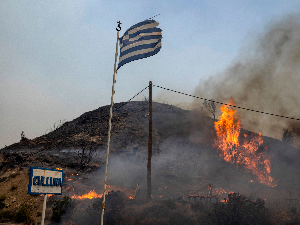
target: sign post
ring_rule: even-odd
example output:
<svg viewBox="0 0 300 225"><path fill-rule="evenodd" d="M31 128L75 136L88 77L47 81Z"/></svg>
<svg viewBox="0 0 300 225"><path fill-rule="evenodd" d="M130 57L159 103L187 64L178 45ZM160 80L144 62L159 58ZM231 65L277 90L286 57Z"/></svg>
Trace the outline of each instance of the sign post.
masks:
<svg viewBox="0 0 300 225"><path fill-rule="evenodd" d="M45 212L46 206L47 194L53 194L60 195L62 194L63 176L63 171L61 170L50 169L44 168L34 167L30 167L30 171L28 189L28 194L44 194L44 200L43 205L42 218L41 225L44 225Z"/></svg>

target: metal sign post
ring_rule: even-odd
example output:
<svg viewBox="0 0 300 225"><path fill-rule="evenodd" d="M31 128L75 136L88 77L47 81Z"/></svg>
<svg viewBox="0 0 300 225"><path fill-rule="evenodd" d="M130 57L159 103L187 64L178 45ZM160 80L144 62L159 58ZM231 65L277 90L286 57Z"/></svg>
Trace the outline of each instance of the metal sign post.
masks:
<svg viewBox="0 0 300 225"><path fill-rule="evenodd" d="M47 194L44 195L43 209L42 214L42 218L41 225L44 225L45 212L46 206Z"/></svg>

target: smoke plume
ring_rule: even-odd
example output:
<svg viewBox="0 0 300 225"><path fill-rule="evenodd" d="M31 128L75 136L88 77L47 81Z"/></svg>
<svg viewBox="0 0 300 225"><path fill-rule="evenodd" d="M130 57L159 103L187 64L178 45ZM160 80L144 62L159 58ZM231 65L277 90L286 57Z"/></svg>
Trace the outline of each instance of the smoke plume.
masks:
<svg viewBox="0 0 300 225"><path fill-rule="evenodd" d="M247 50L240 54L238 58L222 73L212 76L204 82L201 81L195 90L195 95L215 100L220 102L227 103L232 96L236 105L244 108L267 113L277 115L299 119L300 91L299 85L300 81L300 13L297 14L290 15L273 22L269 23L264 32L257 37L254 43L248 46ZM242 124L245 129L251 130L256 132L261 131L263 135L281 139L284 127L288 128L292 133L296 142L299 135L300 121L282 118L249 111L240 109L238 113L241 118ZM200 108L199 101L197 99L194 103L195 108Z"/></svg>

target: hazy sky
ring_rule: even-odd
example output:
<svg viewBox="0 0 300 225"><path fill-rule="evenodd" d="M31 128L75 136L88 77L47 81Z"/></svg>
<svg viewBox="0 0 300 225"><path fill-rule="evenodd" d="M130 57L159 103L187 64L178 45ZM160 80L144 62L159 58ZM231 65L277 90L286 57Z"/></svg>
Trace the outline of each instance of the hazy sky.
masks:
<svg viewBox="0 0 300 225"><path fill-rule="evenodd" d="M250 39L263 30L268 23L284 15L300 11L300 1L261 0L205 1L148 1L46 0L41 1L1 0L0 5L0 111L1 119L0 148L19 141L21 132L25 131L25 136L31 139L40 136L57 121L65 119L71 121L85 112L90 111L110 103L117 31L117 21L121 21L120 37L130 27L135 24L158 14L154 19L160 23L158 27L162 29L162 49L157 55L121 66L116 77L114 102L125 102L149 84L150 79L154 84L193 94L196 85L225 69L237 56ZM160 93L161 89L153 88L154 99ZM148 95L146 90L143 95Z"/></svg>

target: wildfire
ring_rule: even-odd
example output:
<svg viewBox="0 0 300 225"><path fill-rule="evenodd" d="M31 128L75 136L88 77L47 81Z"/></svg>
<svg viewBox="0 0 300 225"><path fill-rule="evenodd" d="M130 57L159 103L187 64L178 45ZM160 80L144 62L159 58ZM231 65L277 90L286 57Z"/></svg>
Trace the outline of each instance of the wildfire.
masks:
<svg viewBox="0 0 300 225"><path fill-rule="evenodd" d="M76 196L78 195L71 196L72 199L84 199L88 198L89 199L98 198L102 198L103 194L99 195L93 190L90 191L90 192L81 196Z"/></svg>
<svg viewBox="0 0 300 225"><path fill-rule="evenodd" d="M252 135L252 138L248 137L248 135L244 134L243 144L240 145L239 140L241 125L240 119L236 114L237 111L232 109L225 105L220 107L222 114L219 119L219 121L215 122L215 128L217 136L215 140L214 147L216 147L221 151L221 155L226 161L231 163L235 163L242 166L257 176L259 181L264 184L273 187L277 185L274 183L274 179L270 176L271 168L271 164L270 160L266 155L267 147L262 152L258 152L258 148L263 142L261 135L261 133ZM234 105L233 99L230 97L230 104Z"/></svg>
<svg viewBox="0 0 300 225"><path fill-rule="evenodd" d="M73 199L89 199L98 198L102 198L103 194L99 195L93 190L90 191L90 192L81 196L77 196L76 194L73 196L70 197ZM128 196L129 199L134 199L134 196ZM108 191L106 191L105 194L106 196L108 193ZM75 189L72 187L71 186L72 190L70 191L72 191Z"/></svg>

